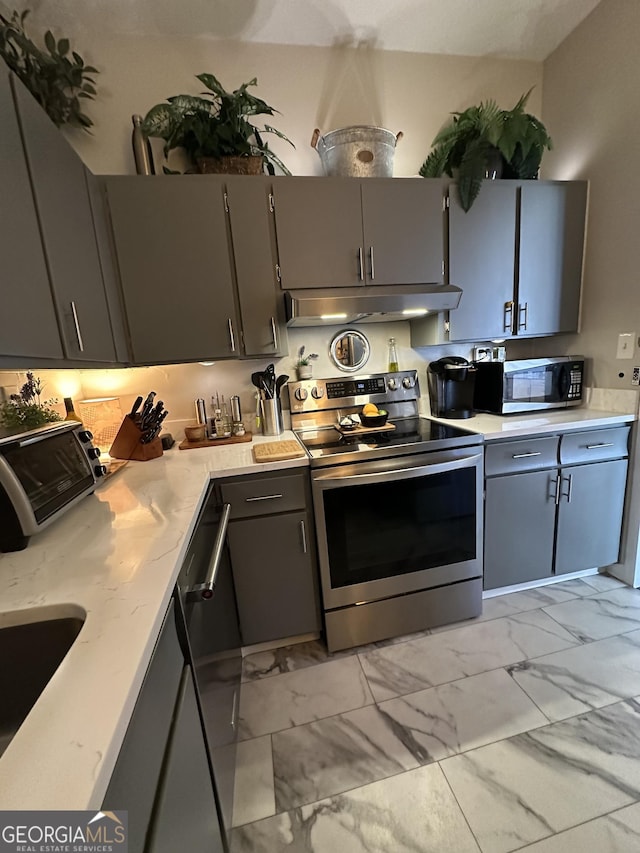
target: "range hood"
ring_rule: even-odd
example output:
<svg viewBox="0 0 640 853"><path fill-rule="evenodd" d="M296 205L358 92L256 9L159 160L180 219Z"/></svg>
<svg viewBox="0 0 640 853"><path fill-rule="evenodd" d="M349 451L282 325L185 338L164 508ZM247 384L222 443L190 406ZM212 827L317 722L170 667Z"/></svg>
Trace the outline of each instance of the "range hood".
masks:
<svg viewBox="0 0 640 853"><path fill-rule="evenodd" d="M365 286L287 291L285 295L287 318L287 325L295 327L396 321L412 319L427 314L454 309L458 306L462 293L461 289L453 285L421 284L417 285Z"/></svg>

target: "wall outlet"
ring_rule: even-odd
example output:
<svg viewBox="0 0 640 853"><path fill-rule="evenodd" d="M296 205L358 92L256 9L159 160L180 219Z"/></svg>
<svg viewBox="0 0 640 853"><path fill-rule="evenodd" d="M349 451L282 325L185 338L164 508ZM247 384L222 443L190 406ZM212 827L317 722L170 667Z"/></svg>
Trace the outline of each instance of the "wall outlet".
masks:
<svg viewBox="0 0 640 853"><path fill-rule="evenodd" d="M640 366L636 366L633 368L632 375L631 384L635 386L640 386Z"/></svg>
<svg viewBox="0 0 640 853"><path fill-rule="evenodd" d="M618 335L616 357L618 359L632 359L634 355L635 345L635 339L636 335L634 331L627 333L621 333Z"/></svg>

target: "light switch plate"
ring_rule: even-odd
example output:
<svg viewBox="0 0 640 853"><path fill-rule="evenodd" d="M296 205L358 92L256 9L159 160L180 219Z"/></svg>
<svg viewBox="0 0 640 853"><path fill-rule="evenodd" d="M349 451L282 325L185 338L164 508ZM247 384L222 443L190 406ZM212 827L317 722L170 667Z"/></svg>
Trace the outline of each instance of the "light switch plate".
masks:
<svg viewBox="0 0 640 853"><path fill-rule="evenodd" d="M629 332L627 333L621 333L618 335L616 356L617 359L632 359L634 355L635 345L635 332Z"/></svg>

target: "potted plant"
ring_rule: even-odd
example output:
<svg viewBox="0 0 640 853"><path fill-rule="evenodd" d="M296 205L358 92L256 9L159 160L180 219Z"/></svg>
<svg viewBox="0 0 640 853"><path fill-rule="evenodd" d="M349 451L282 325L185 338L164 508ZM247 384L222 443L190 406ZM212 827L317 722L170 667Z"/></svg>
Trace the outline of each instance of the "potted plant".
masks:
<svg viewBox="0 0 640 853"><path fill-rule="evenodd" d="M274 115L275 110L248 91L249 87L257 85L257 78L228 93L213 74L203 73L195 76L208 90L199 96L179 95L168 98L166 103L157 104L149 110L142 123L144 135L163 139L165 158L173 148L183 148L201 173L216 172L243 174L261 174L266 160L269 173L274 175L274 165L288 175L289 171L263 138L263 134L273 134L293 145L284 134L267 124L259 128L249 121L250 117L258 115Z"/></svg>
<svg viewBox="0 0 640 853"><path fill-rule="evenodd" d="M444 173L452 177L457 169L458 193L462 208L468 212L479 192L483 178L507 178L536 179L545 148L551 150L552 142L542 122L524 110L530 94L530 90L522 96L511 110L501 110L493 99L468 108L462 112L454 112L452 121L439 132L432 143L433 148L420 170L422 177L439 177Z"/></svg>
<svg viewBox="0 0 640 853"><path fill-rule="evenodd" d="M29 90L57 126L68 125L88 131L94 122L83 111L83 100L93 99L96 94L94 75L98 73L96 68L85 64L81 56L70 48L70 41L64 37L57 41L49 29L44 36L45 50L41 50L27 35L23 25L30 10L26 10L19 15L15 10L9 19L0 14L0 54L8 66Z"/></svg>
<svg viewBox="0 0 640 853"><path fill-rule="evenodd" d="M0 404L0 425L11 429L34 428L51 422L62 421L61 415L50 407L58 402L55 398L41 403L41 395L43 388L41 380L35 378L33 372L27 372L26 376L27 380L21 388L18 394L11 395L9 400Z"/></svg>
<svg viewBox="0 0 640 853"><path fill-rule="evenodd" d="M312 362L318 358L318 354L312 353L307 354L305 351L305 346L303 345L299 348L297 361L295 365L299 380L312 378L313 372L313 367Z"/></svg>

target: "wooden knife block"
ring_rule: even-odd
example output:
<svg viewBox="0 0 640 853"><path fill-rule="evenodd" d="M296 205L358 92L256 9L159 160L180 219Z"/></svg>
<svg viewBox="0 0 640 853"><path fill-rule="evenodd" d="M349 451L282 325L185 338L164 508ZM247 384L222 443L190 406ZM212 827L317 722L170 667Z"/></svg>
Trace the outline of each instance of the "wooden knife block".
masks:
<svg viewBox="0 0 640 853"><path fill-rule="evenodd" d="M119 459L142 461L147 461L164 455L161 440L158 436L147 444L142 444L141 439L143 434L138 425L130 415L126 415L120 427L109 452L110 456Z"/></svg>

